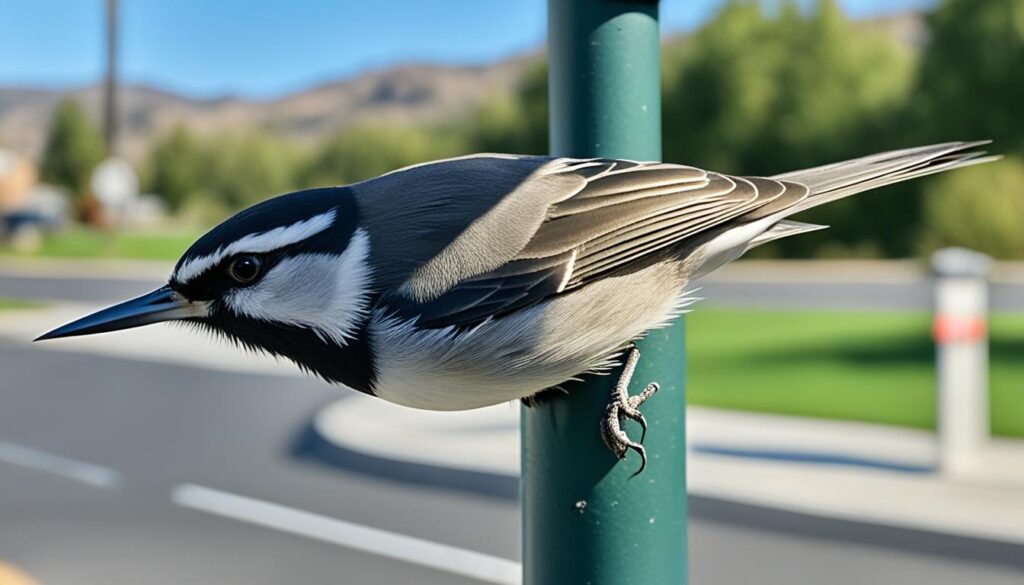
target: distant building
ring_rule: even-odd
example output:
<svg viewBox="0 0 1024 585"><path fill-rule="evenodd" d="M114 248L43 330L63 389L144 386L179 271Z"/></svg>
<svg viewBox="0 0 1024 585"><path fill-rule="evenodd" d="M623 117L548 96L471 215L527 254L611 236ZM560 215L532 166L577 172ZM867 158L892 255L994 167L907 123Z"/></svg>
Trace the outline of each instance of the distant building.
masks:
<svg viewBox="0 0 1024 585"><path fill-rule="evenodd" d="M38 174L36 166L27 158L7 149L0 149L0 241L8 241L17 249L30 250L39 247L43 231L57 228L66 220L69 208L67 197L60 189L38 182Z"/></svg>
<svg viewBox="0 0 1024 585"><path fill-rule="evenodd" d="M0 148L0 214L25 209L29 204L33 189L37 183L38 174L35 165L26 157L21 156L10 150Z"/></svg>

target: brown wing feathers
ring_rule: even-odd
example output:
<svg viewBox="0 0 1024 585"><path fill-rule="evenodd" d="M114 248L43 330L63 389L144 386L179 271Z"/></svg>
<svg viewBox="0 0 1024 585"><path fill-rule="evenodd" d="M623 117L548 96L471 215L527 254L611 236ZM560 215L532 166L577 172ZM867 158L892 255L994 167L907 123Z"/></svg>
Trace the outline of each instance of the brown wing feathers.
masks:
<svg viewBox="0 0 1024 585"><path fill-rule="evenodd" d="M566 284L568 288L580 285L592 278L674 245L710 227L742 216L781 200L789 203L805 196L807 190L769 179L731 177L694 168L657 163L632 163L625 169L616 168L620 161L604 161L605 170L588 165L589 178L586 187L573 197L552 206L548 219L517 258L538 258L571 250L577 251L572 273ZM554 172L577 172L572 165ZM788 190L793 195L784 198Z"/></svg>

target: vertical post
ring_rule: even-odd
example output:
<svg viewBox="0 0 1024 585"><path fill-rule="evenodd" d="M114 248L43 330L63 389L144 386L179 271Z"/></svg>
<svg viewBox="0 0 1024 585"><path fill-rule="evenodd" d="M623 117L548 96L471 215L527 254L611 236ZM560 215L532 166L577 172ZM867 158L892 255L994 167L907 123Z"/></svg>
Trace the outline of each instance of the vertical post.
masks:
<svg viewBox="0 0 1024 585"><path fill-rule="evenodd" d="M109 155L114 157L117 153L118 126L117 111L117 78L118 0L106 0L106 72L104 94L104 135Z"/></svg>
<svg viewBox="0 0 1024 585"><path fill-rule="evenodd" d="M687 512L685 459L684 329L681 319L672 326L653 332L638 344L642 355L634 380L633 394L650 381L661 383L661 391L645 404L644 411L650 427L645 444L650 462L644 473L631 478L641 462L634 454L619 463L600 440L599 425L618 372L564 385L568 394L522 412L522 466L524 583L530 585L687 583ZM661 156L658 9L656 0L549 0L549 31L551 152L555 155L659 160ZM639 437L640 428L630 421L630 436Z"/></svg>
<svg viewBox="0 0 1024 585"><path fill-rule="evenodd" d="M939 467L942 472L954 477L968 475L977 467L980 450L988 439L990 431L988 393L988 342L987 323L988 301L988 277L991 267L991 258L982 254L961 248L950 248L935 252L932 261L936 278L934 335L937 345L937 354Z"/></svg>

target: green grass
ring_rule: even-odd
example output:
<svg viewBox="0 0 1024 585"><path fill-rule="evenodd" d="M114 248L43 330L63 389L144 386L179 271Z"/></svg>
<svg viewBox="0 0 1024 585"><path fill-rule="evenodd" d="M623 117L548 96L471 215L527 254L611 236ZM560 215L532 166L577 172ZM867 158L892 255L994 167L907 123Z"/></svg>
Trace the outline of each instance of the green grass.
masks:
<svg viewBox="0 0 1024 585"><path fill-rule="evenodd" d="M0 310L23 309L40 307L40 305L36 302L17 299L12 299L0 298Z"/></svg>
<svg viewBox="0 0 1024 585"><path fill-rule="evenodd" d="M29 254L33 256L46 256L76 258L117 258L159 260L176 260L187 247L202 234L195 232L116 232L108 233L82 228L71 228L46 237L40 249ZM0 253L22 255L8 248L0 247Z"/></svg>
<svg viewBox="0 0 1024 585"><path fill-rule="evenodd" d="M689 378L688 388L690 404L746 410L874 422L922 428L935 428L935 391L934 347L930 337L930 315L923 313L727 310L698 310L687 317ZM1024 315L994 315L991 325L991 404L993 432L1001 435L1024 436Z"/></svg>

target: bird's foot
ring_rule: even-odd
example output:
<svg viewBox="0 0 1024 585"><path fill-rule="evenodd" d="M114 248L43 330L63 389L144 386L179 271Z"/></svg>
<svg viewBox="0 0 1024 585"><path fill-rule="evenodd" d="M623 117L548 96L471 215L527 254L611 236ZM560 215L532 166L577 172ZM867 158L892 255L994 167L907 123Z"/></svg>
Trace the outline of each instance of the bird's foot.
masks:
<svg viewBox="0 0 1024 585"><path fill-rule="evenodd" d="M601 424L601 434L606 445L619 460L624 459L630 448L641 457L641 465L633 475L637 475L645 469L647 461L645 449L642 444L646 436L647 428L646 420L639 409L641 405L658 391L659 387L656 383L649 383L642 392L635 396L628 396L628 387L641 353L635 345L631 345L623 371L613 391L613 395ZM642 426L642 434L639 442L632 441L623 429L625 419L637 421Z"/></svg>

